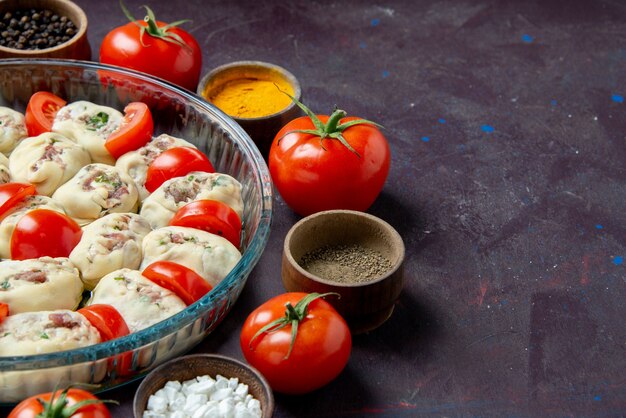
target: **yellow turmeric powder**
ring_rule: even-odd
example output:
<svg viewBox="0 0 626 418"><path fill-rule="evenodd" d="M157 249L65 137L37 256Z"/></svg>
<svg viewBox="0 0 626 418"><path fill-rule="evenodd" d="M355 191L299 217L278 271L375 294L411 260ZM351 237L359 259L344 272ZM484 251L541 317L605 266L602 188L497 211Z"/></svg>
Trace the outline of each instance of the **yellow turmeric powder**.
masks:
<svg viewBox="0 0 626 418"><path fill-rule="evenodd" d="M289 83L277 76L276 79L242 78L231 80L226 82L215 89L209 95L208 100L230 116L241 118L258 118L276 113L287 107L291 103L291 99L280 90L286 92L290 95L294 96L294 89Z"/></svg>

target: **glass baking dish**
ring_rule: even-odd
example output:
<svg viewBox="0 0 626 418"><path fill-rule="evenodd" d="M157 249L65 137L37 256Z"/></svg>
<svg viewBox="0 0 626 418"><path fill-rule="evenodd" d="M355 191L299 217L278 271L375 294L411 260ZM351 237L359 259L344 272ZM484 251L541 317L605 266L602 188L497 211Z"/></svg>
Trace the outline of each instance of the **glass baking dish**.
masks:
<svg viewBox="0 0 626 418"><path fill-rule="evenodd" d="M151 107L155 124L155 135L167 133L190 141L208 156L217 171L233 175L242 185L242 196L245 203L242 239L242 258L226 278L204 297L181 312L148 328L125 337L84 348L39 355L0 357L0 403L7 404L18 402L26 397L72 383L87 383L97 385L96 391L106 390L142 376L148 371L167 360L187 352L207 336L228 313L240 294L252 269L258 261L268 241L272 212L272 185L268 169L259 151L244 130L226 115L194 94L164 81L130 70L83 61L35 59L0 59L0 105L24 112L29 97L36 91L50 91L68 101L86 100L122 110L129 101L143 101ZM121 357L133 359L131 369L117 367Z"/></svg>

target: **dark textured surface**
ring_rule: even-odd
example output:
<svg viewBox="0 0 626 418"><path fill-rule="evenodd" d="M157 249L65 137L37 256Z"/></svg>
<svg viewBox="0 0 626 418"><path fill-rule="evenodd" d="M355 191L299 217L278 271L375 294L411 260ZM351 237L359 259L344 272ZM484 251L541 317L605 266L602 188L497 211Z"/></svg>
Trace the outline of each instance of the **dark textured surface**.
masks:
<svg viewBox="0 0 626 418"><path fill-rule="evenodd" d="M317 112L329 112L336 103L348 112L384 124L394 157L386 188L369 212L388 221L401 233L406 246L406 286L390 320L374 332L356 337L349 365L336 381L311 395L297 397L276 396L276 417L551 416L626 416L626 306L624 302L626 266L626 102L626 5L618 1L482 1L296 2L153 1L149 3L162 20L194 19L184 26L196 36L204 51L204 71L234 60L263 60L281 65L299 77L305 102ZM255 306L283 291L280 276L282 242L290 226L299 219L277 196L270 243L228 319L194 351L220 353L243 359L237 338L244 319ZM90 20L89 37L96 58L102 36L125 19L113 1L78 0ZM112 410L115 417L130 416L136 382L103 395L123 402ZM137 17L144 1L125 0Z"/></svg>

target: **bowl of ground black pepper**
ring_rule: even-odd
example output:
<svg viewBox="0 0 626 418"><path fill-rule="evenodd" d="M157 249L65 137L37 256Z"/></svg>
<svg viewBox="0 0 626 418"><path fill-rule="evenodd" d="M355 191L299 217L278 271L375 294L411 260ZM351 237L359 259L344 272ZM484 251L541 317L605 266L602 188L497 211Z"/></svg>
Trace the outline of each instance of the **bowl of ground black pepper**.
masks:
<svg viewBox="0 0 626 418"><path fill-rule="evenodd" d="M390 317L403 286L403 268L405 249L401 236L393 227L380 218L363 212L346 210L331 210L313 214L297 222L289 231L284 242L281 273L284 287L288 291L327 293L332 292L339 294L339 298L326 298L344 317L354 334L370 331L381 325Z"/></svg>
<svg viewBox="0 0 626 418"><path fill-rule="evenodd" d="M83 10L73 2L66 0L2 0L0 4L0 58L53 58L91 60L91 50L87 36L87 18Z"/></svg>

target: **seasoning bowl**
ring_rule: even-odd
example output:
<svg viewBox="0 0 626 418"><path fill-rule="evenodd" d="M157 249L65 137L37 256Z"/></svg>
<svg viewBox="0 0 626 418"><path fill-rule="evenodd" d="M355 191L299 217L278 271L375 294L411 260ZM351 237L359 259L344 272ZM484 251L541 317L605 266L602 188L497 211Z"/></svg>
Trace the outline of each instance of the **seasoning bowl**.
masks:
<svg viewBox="0 0 626 418"><path fill-rule="evenodd" d="M276 134L286 123L301 115L299 107L286 95L277 90L279 86L293 97L301 101L301 88L300 84L294 75L280 66L270 63L258 61L239 61L220 66L212 70L202 78L197 89L197 93L209 102L213 104L232 118L247 132L266 159L269 153L269 149ZM263 82L264 87L256 91L251 91L244 96L240 95L236 96L229 95L228 100L224 100L224 95L233 90L237 84L255 82ZM278 102L268 100L264 92L278 97ZM255 100L250 107L250 100Z"/></svg>
<svg viewBox="0 0 626 418"><path fill-rule="evenodd" d="M273 393L266 379L254 368L240 361L233 358L216 354L193 354L171 360L161 365L148 374L140 384L135 394L133 405L134 418L141 418L147 407L150 396L162 388L169 381L185 382L199 376L209 375L213 380L218 375L228 378L237 378L239 382L248 385L248 393L260 402L261 409L263 418L271 418L274 408L274 400Z"/></svg>
<svg viewBox="0 0 626 418"><path fill-rule="evenodd" d="M74 25L75 34L68 40L62 43L52 47L32 50L12 48L0 45L0 58L49 58L66 59L87 60L91 60L91 48L88 40L87 33L88 22L87 17L83 10L76 4L68 0L2 0L0 3L0 17L4 16L7 11L13 13L17 10L27 10L31 9L42 10L49 10L58 15L67 17Z"/></svg>
<svg viewBox="0 0 626 418"><path fill-rule="evenodd" d="M390 317L403 286L403 268L405 249L402 239L396 230L384 220L364 212L345 210L329 210L310 215L296 223L288 232L284 242L282 261L282 281L286 291L316 292L320 293L333 292L339 294L339 298L330 296L326 298L346 320L354 334L370 331L381 325Z"/></svg>

